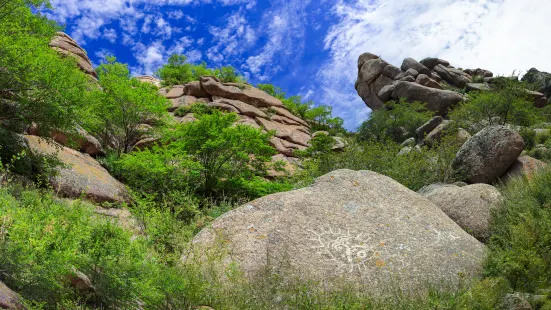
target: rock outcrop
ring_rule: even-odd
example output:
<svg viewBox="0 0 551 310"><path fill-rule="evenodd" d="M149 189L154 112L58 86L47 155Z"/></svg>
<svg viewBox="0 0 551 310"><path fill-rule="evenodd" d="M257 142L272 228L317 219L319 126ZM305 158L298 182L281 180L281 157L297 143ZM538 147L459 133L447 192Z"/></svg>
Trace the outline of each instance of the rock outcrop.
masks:
<svg viewBox="0 0 551 310"><path fill-rule="evenodd" d="M443 211L462 228L480 241L485 242L490 238L490 226L492 210L500 206L503 198L501 194L495 187L485 184L474 184L461 187L455 185L446 184L438 186L430 186L424 189L420 190L420 194L426 197Z"/></svg>
<svg viewBox="0 0 551 310"><path fill-rule="evenodd" d="M70 198L79 198L83 196L96 203L109 202L120 203L129 201L129 195L124 185L115 179L95 160L90 156L60 145L54 142L49 142L37 136L25 136L29 149L33 152L44 155L54 155L64 166L56 168L59 174L51 178L50 182L53 189L63 196Z"/></svg>
<svg viewBox="0 0 551 310"><path fill-rule="evenodd" d="M551 73L543 72L540 71L535 68L531 68L522 78L522 81L525 81L529 83L537 85L539 87L538 91L544 95L550 102L551 100Z"/></svg>
<svg viewBox="0 0 551 310"><path fill-rule="evenodd" d="M367 106L374 110L380 109L386 101L403 98L410 102L418 101L427 103L427 109L434 111L438 115L445 115L447 110L463 100L462 95L452 91L444 90L440 82L444 81L452 85L459 85L463 87L471 81L471 77L466 73L450 66L448 62L434 58L419 62L411 58L406 58L400 68L389 64L374 54L366 53L360 56L358 62L358 77L355 85L358 93Z"/></svg>
<svg viewBox="0 0 551 310"><path fill-rule="evenodd" d="M458 170L467 182L472 183L491 183L504 174L520 155L524 146L523 138L515 131L505 126L491 126L483 129L467 141L459 150L453 163L453 167Z"/></svg>
<svg viewBox="0 0 551 310"><path fill-rule="evenodd" d="M294 150L303 150L308 147L311 136L309 130L309 124L286 109L282 102L278 99L259 89L247 84L229 83L223 83L215 77L207 76L198 81L191 82L185 85L177 85L168 89L162 88L159 92L174 103L168 111L174 111L181 107L191 106L196 103L206 103L209 107L236 113L241 117L240 123L245 124L268 131L275 130L275 136L271 139L271 143L278 153L292 158ZM176 120L182 121L186 120L191 121L194 114L190 113Z"/></svg>
<svg viewBox="0 0 551 310"><path fill-rule="evenodd" d="M142 75L144 76L136 76L135 78L142 82L147 83L154 85L158 87L161 87L161 80L160 80L155 77L147 75Z"/></svg>
<svg viewBox="0 0 551 310"><path fill-rule="evenodd" d="M26 309L21 302L19 296L4 284L5 283L0 282L0 309Z"/></svg>
<svg viewBox="0 0 551 310"><path fill-rule="evenodd" d="M88 57L86 51L79 46L70 36L62 32L58 32L48 45L61 54L75 57L78 65L81 70L92 77L97 78L97 74L94 69L89 58Z"/></svg>
<svg viewBox="0 0 551 310"><path fill-rule="evenodd" d="M529 156L519 156L513 163L501 179L505 183L511 179L520 176L525 176L530 179L537 171L546 167L547 167L547 163L544 162Z"/></svg>
<svg viewBox="0 0 551 310"><path fill-rule="evenodd" d="M251 280L258 276L266 276L266 270L276 273L281 277L320 281L328 286L341 284L359 284L363 290L372 294L389 294L388 287L410 291L425 291L427 284L458 283L462 277L471 278L481 270L481 264L485 256L485 248L480 242L465 232L435 205L425 198L387 177L370 171L337 170L318 178L312 186L298 190L270 195L253 201L218 218L193 239L193 248L197 251L184 256L183 260L203 259L205 255L219 249L230 252L227 263L233 259Z"/></svg>

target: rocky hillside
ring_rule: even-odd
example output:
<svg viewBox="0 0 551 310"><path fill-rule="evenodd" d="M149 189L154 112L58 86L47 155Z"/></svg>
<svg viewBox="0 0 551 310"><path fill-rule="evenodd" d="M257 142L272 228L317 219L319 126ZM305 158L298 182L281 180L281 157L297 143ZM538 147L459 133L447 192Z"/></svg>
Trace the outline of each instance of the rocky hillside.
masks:
<svg viewBox="0 0 551 310"><path fill-rule="evenodd" d="M0 309L32 309L37 305L44 309L436 309L551 309L551 192L548 187L551 179L551 107L548 103L551 74L532 69L519 82L518 77L495 77L488 69L456 69L443 59L429 58L418 61L407 57L399 68L368 52L359 56L356 91L373 111L356 133L345 132L341 119L331 118L331 108L305 103L270 84L250 85L230 67L215 68L187 63L185 55L173 55L157 74L163 81L151 76L131 77L128 66L111 57L94 70L86 53L75 41L26 9L5 23L0 18L0 40L21 49L0 56L0 139L0 153ZM37 25L52 26L35 40L12 39L12 28L18 24L27 36L27 21L33 18ZM29 42L34 42L39 58L27 53ZM285 161L294 174L283 173Z"/></svg>
<svg viewBox="0 0 551 310"><path fill-rule="evenodd" d="M164 96L172 102L172 106L168 110L178 122L187 122L195 120L192 112L179 116L173 114L179 108L189 107L196 103L204 103L209 107L239 114L241 124L245 124L268 131L274 130L276 134L271 141L272 146L284 157L278 156L278 159L286 159L286 157L293 157L294 150L303 150L307 148L311 139L310 126L307 122L291 113L280 100L248 84L232 83L223 83L215 77L203 77L201 81L191 82L185 85L177 85L159 90L160 94ZM49 45L64 55L70 54L77 58L79 67L85 72L93 77L97 76L86 53L77 43L64 33L59 33ZM137 80L159 86L162 82L153 76L137 76ZM152 143L150 137L138 142L138 147Z"/></svg>

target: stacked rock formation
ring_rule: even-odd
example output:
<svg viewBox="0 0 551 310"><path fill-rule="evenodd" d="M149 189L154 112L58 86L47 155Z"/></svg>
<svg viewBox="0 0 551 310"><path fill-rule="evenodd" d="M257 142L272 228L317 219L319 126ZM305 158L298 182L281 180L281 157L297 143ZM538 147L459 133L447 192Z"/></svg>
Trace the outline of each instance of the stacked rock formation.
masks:
<svg viewBox="0 0 551 310"><path fill-rule="evenodd" d="M185 85L177 85L170 88L162 88L159 92L172 101L173 105L168 112L173 112L179 108L199 103L207 104L209 107L236 113L241 117L239 122L245 124L268 131L275 130L275 135L270 142L279 153L288 157L292 157L295 150L302 150L308 147L311 137L308 123L287 110L280 100L248 84L230 83L223 83L214 76L202 77L200 81L191 82ZM174 116L178 121L183 122L193 121L195 119L192 113L180 117Z"/></svg>
<svg viewBox="0 0 551 310"><path fill-rule="evenodd" d="M86 51L79 46L70 36L62 32L58 32L48 45L55 50L60 54L73 56L77 59L77 63L80 69L87 74L97 79L97 74L94 69L89 58L88 57Z"/></svg>
<svg viewBox="0 0 551 310"><path fill-rule="evenodd" d="M355 86L358 93L369 108L377 110L383 107L384 103L391 100L397 100L402 98L409 102L417 101L426 103L428 109L434 111L435 115L444 116L449 109L463 100L463 96L456 92L443 89L446 85L471 91L490 90L492 84L495 79L491 71L479 68L462 70L451 66L448 61L436 58L426 58L420 61L407 57L399 68L388 63L375 54L365 53L358 58L358 76ZM548 101L544 93L526 90L527 93L533 101L535 106L542 107L546 105ZM545 75L534 69L530 69L535 81L542 82L542 92L546 90ZM478 83L473 82L478 79Z"/></svg>

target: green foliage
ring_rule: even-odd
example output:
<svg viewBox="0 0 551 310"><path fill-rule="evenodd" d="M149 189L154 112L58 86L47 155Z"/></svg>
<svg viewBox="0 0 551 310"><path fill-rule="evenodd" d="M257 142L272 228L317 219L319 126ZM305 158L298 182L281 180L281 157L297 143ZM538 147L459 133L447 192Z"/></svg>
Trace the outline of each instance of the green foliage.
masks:
<svg viewBox="0 0 551 310"><path fill-rule="evenodd" d="M218 69L212 69L208 68L205 62L203 62L197 65L191 64L187 62L187 57L180 54L174 54L170 56L167 64L159 68L156 74L163 82L163 86L182 85L194 81L199 81L202 76L215 76L225 83L233 82L234 83L242 83L246 82L245 78L239 75L234 68L230 66L222 67Z"/></svg>
<svg viewBox="0 0 551 310"><path fill-rule="evenodd" d="M512 180L502 189L505 199L503 206L496 212L493 221L493 234L488 245L490 250L486 268L487 274L493 276L501 276L507 279L514 290L531 293L541 289L551 289L551 189L549 185L551 181L551 173L550 169L545 170L529 179L525 177L520 177Z"/></svg>
<svg viewBox="0 0 551 310"><path fill-rule="evenodd" d="M147 83L142 83L135 79L131 78L126 64L117 63L115 57L108 57L105 63L97 68L99 80L102 91L94 91L94 101L90 103L90 113L93 117L88 118L86 126L89 130L102 138L104 146L108 146L120 153L130 151L132 146L145 134L142 124L152 124L159 123L166 114L166 110L169 105L168 100L158 94L156 87Z"/></svg>
<svg viewBox="0 0 551 310"><path fill-rule="evenodd" d="M1 280L29 301L46 309L58 309L62 304L82 305L86 304L99 308L134 308L139 303L143 303L142 307L153 309L167 306L179 308L184 305L184 280L177 269L164 266L157 261L156 254L148 249L148 241L141 237L131 238L131 234L110 221L93 214L89 206L79 202L68 205L57 200L47 193L30 190L12 190L0 187L0 212L2 221L0 233L0 264L2 268ZM89 277L95 288L96 294L80 294L70 286L70 278L76 269Z"/></svg>
<svg viewBox="0 0 551 310"><path fill-rule="evenodd" d="M217 111L212 114L198 115L198 121L180 125L167 133L166 138L168 145L126 155L121 158L118 170L124 180L141 191L149 193L165 193L174 190L188 190L199 194L204 197L212 197L216 195L246 195L250 193L249 187L257 188L258 183L257 176L264 176L271 158L276 153L269 143L270 135L263 133L259 130L246 125L234 124L238 119L236 114L225 114ZM255 182L255 187L247 183Z"/></svg>
<svg viewBox="0 0 551 310"><path fill-rule="evenodd" d="M178 108L174 113L175 116L182 117L188 114L188 113L192 113L195 115L212 114L215 110L207 105L207 104L197 102L191 105L183 107Z"/></svg>
<svg viewBox="0 0 551 310"><path fill-rule="evenodd" d="M533 129L524 127L519 131L519 133L522 137L524 141L524 148L528 150L532 149L536 144L536 139L537 135L535 131Z"/></svg>
<svg viewBox="0 0 551 310"><path fill-rule="evenodd" d="M282 89L271 84L257 84L258 88L275 97L282 101L286 108L295 115L307 121L311 125L313 132L324 130L328 131L332 134L335 135L339 133L346 133L346 131L343 127L344 121L341 117L332 117L332 106L317 105L312 101L302 102L302 98L299 96L286 97L286 93L281 90Z"/></svg>
<svg viewBox="0 0 551 310"><path fill-rule="evenodd" d="M431 113L426 111L422 103L408 103L404 101L395 102L391 101L386 103L384 108L372 112L369 119L360 126L358 133L359 139L364 141L373 140L381 142L390 139L396 142L401 142L410 137L415 136L415 130L426 122L431 119Z"/></svg>
<svg viewBox="0 0 551 310"><path fill-rule="evenodd" d="M541 118L538 110L529 99L525 91L526 85L510 79L504 78L495 81L491 91L485 91L469 93L469 97L467 101L450 113L450 118L456 122L459 126L468 130L473 133L489 125L502 125L509 124L529 127L537 123Z"/></svg>
<svg viewBox="0 0 551 310"><path fill-rule="evenodd" d="M369 170L388 176L409 188L416 191L426 185L441 182L454 182L458 178L450 166L459 147L451 137L446 139L440 144L435 146L431 149L423 148L419 150L414 149L409 152L398 155L402 148L400 145L390 140L382 141L373 140L369 141L351 141L343 152L330 152L322 153L303 163L304 169L297 177L302 183L338 169Z"/></svg>
<svg viewBox="0 0 551 310"><path fill-rule="evenodd" d="M78 70L75 59L71 57L60 57L57 52L51 49L48 44L59 28L54 22L48 20L42 16L32 13L30 5L36 6L47 5L49 1L32 1L10 0L0 2L0 118L3 128L16 132L21 132L33 123L39 127L41 132L48 133L55 129L69 131L74 127L73 121L87 115L81 111L88 103L87 90L93 87L88 76ZM3 149L3 159L7 160L18 152L9 141L17 140L4 138L1 145Z"/></svg>

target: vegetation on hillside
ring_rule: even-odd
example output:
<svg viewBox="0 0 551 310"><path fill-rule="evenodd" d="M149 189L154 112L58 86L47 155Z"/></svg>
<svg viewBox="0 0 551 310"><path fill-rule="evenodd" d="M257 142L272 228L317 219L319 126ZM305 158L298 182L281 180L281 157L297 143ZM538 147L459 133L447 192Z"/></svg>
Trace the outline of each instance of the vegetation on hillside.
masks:
<svg viewBox="0 0 551 310"><path fill-rule="evenodd" d="M546 161L551 161L551 132L545 122L551 121L551 109L535 109L524 91L525 85L507 79L497 80L491 91L469 93L466 101L449 114L453 124L440 138L429 146L400 145L414 135L416 129L431 118L422 103L390 102L382 109L372 113L356 133L345 133L342 119L331 116L331 107L317 105L298 96L288 97L281 89L269 84L260 84L259 88L280 99L292 113L308 121L314 131L322 130L346 138L347 146L339 152L333 151L336 141L329 135L319 134L311 142L311 147L295 154L301 157L301 167L294 176L267 179L268 170L281 171L281 163L271 163L275 151L268 142L274 133L236 124L237 114L219 112L199 103L175 113L193 112L198 120L191 123L174 125L167 116L167 100L159 95L156 87L131 78L127 66L111 58L97 68L98 82L94 81L78 70L73 57L61 57L47 45L59 26L32 12L30 6L48 5L47 1L6 0L0 3L0 212L0 280L19 293L31 309L195 309L203 304L219 309L492 309L499 308L505 294L516 291L543 295L535 305L541 309L551 309L547 296L551 287L551 212L551 169L530 178L519 178L500 188L506 199L494 217L493 230L483 277L457 287L430 287L428 296L410 296L397 292L390 298L381 299L344 286L330 291L305 279L283 279L272 273L250 284L236 267L223 274L213 274L208 265L226 257L184 264L182 258L189 254L189 243L195 234L220 215L251 199L308 185L317 177L337 169L371 170L391 177L412 190L437 182L451 183L462 179L450 166L461 144L456 135L458 126L474 134L486 125L501 124L518 127L524 138L527 152ZM128 207L136 219L135 223L118 222L95 213L98 207L84 201L60 199L43 183L34 184L19 176L23 171L36 180L49 180L54 163L36 158L20 143L10 141L34 123L45 137L53 130L71 132L79 124L101 140L109 155L98 160L115 176L130 187L133 201ZM212 74L224 82L244 83L244 79L231 66L212 70L204 63L191 65L183 55L173 55L157 74L168 85L183 84ZM94 287L85 292L75 289L70 282L78 272L87 275ZM146 134L155 134L151 147L132 150L132 146Z"/></svg>
<svg viewBox="0 0 551 310"><path fill-rule="evenodd" d="M304 102L300 96L295 96L287 97L286 93L280 88L270 84L258 84L258 88L279 99L280 99L288 110L295 115L307 121L311 126L313 132L318 131L327 131L334 135L346 133L346 131L343 127L344 121L341 117L332 117L332 107L325 105L317 105L311 100Z"/></svg>
<svg viewBox="0 0 551 310"><path fill-rule="evenodd" d="M206 63L194 64L188 63L186 55L176 54L172 54L168 60L168 63L159 68L155 75L161 79L163 86L183 85L193 81L199 81L202 76L215 76L225 83L245 83L246 79L237 73L234 67L230 66L226 66L216 69L208 68Z"/></svg>

